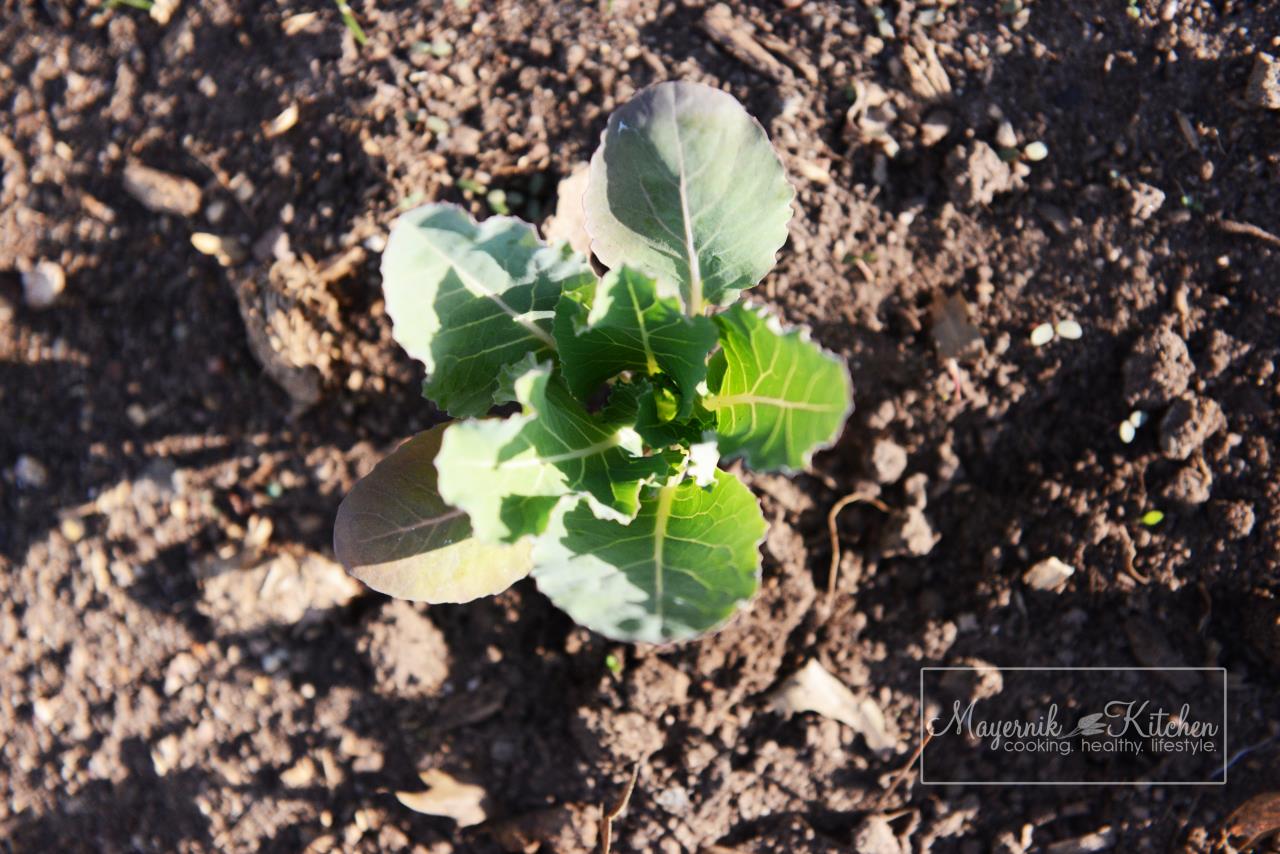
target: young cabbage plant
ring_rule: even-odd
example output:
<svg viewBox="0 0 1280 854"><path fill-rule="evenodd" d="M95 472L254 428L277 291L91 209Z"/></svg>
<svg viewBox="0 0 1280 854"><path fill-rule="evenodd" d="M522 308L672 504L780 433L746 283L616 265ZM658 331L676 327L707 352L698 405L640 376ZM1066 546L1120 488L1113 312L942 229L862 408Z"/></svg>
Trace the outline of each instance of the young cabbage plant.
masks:
<svg viewBox="0 0 1280 854"><path fill-rule="evenodd" d="M404 214L394 225L382 261L384 294L397 342L427 369L424 394L456 420L413 437L356 484L338 511L334 550L351 573L377 591L432 603L462 602L499 592L530 573L543 593L582 625L616 640L664 643L693 638L723 625L758 589L765 522L754 494L718 462L738 457L755 470L792 472L806 468L813 452L835 441L853 404L845 363L739 296L769 273L786 238L794 192L763 129L732 96L707 86L674 81L649 87L612 115L591 162L583 209L593 252L608 272L602 277L565 244L547 246L527 223L500 215L478 224L458 207L433 203ZM519 412L505 418L485 417L494 406L515 403Z"/></svg>

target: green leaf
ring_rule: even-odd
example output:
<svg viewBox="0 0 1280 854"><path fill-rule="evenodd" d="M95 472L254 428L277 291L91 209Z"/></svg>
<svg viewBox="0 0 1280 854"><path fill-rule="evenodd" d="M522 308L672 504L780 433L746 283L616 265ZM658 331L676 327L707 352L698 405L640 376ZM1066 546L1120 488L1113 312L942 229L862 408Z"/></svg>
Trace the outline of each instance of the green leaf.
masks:
<svg viewBox="0 0 1280 854"><path fill-rule="evenodd" d="M524 535L540 533L559 498L574 492L583 494L593 512L601 517L627 522L638 512L640 487L651 479L670 475L673 463L667 456L642 456L643 443L628 422L592 416L574 399L562 379L546 363L520 376L512 386L524 412L505 420L480 420L452 424L446 432L437 464L442 497L468 514L478 538L486 542L512 542Z"/></svg>
<svg viewBox="0 0 1280 854"><path fill-rule="evenodd" d="M674 446L687 446L701 441L708 432L715 432L715 416L697 399L688 415L681 417L677 410L678 396L663 385L647 383L638 384L636 405L635 429L649 447L658 448Z"/></svg>
<svg viewBox="0 0 1280 854"><path fill-rule="evenodd" d="M529 540L513 545L486 545L471 537L471 526L465 514L449 505L438 495L434 462L444 429L442 425L412 437L356 484L340 505L334 529L334 553L352 575L379 592L400 598L435 603L460 603L500 592L528 574L531 565Z"/></svg>
<svg viewBox="0 0 1280 854"><path fill-rule="evenodd" d="M572 392L584 400L606 381L627 370L652 375L662 372L670 376L680 391L682 409L688 412L697 396L697 387L706 377L706 357L716 344L718 331L712 321L704 317L685 317L676 298L658 298L655 281L625 266L607 274L603 280L566 293L557 306L554 330L564 376Z"/></svg>
<svg viewBox="0 0 1280 854"><path fill-rule="evenodd" d="M760 310L737 304L714 318L721 331L721 349L711 360L707 384L712 393L704 403L715 414L721 454L725 457L742 456L756 471L806 469L813 452L836 441L852 406L852 386L844 362L811 342L801 330L782 331L776 320Z"/></svg>
<svg viewBox="0 0 1280 854"><path fill-rule="evenodd" d="M701 314L705 304L729 305L741 290L757 284L774 265L776 253L786 240L794 191L764 130L731 95L703 85L685 82L666 82L647 88L611 115L600 146L592 157L584 208L593 251L606 267L635 266L658 280L664 297L678 292L689 315Z"/></svg>
<svg viewBox="0 0 1280 854"><path fill-rule="evenodd" d="M478 225L459 207L432 203L404 214L394 224L382 260L383 289L396 340L413 357L424 363L428 374L423 393L456 418L483 414L494 404L501 369L528 355L547 356L556 348L551 329L555 306L563 288L575 288L595 279L587 261L564 246L548 247L540 243L532 226L510 217L493 217Z"/></svg>
<svg viewBox="0 0 1280 854"><path fill-rule="evenodd" d="M676 485L647 489L637 517L627 525L599 519L581 505L557 508L546 533L535 542L533 575L541 591L580 624L615 640L659 643L686 640L719 627L755 594L759 581L760 556L758 548L767 527L754 495L734 475L717 470L714 484L707 490L688 480Z"/></svg>

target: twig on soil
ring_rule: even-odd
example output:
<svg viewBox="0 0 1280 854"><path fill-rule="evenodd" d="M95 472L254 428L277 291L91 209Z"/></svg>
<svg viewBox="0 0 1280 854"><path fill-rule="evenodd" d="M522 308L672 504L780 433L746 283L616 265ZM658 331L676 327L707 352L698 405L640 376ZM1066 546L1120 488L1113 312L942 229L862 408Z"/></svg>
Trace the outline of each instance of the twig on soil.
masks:
<svg viewBox="0 0 1280 854"><path fill-rule="evenodd" d="M881 811L886 803L891 797L909 773L927 745L931 740L934 734L932 730L927 730L907 763L902 767L878 800L876 806L876 811Z"/></svg>
<svg viewBox="0 0 1280 854"><path fill-rule="evenodd" d="M884 502L873 496L863 492L855 492L843 497L834 504L828 514L828 527L831 545L831 559L826 596L826 605L829 613L832 608L841 555L837 517L841 510L853 503L868 503L885 513L891 513L890 509Z"/></svg>
<svg viewBox="0 0 1280 854"><path fill-rule="evenodd" d="M637 760L633 768L631 777L620 799L610 811L601 806L602 814L600 824L601 854L610 854L611 849L613 821L626 809L635 787L638 777L642 760Z"/></svg>
<svg viewBox="0 0 1280 854"><path fill-rule="evenodd" d="M1217 223L1220 228L1229 233L1252 237L1280 247L1280 237L1272 233L1250 223L1236 221L1224 218L1217 218Z"/></svg>

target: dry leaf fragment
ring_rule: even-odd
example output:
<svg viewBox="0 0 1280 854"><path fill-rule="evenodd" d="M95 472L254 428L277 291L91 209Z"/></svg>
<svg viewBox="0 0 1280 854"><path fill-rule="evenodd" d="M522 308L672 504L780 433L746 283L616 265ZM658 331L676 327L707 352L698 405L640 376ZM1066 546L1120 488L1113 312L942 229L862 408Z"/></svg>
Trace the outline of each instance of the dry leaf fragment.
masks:
<svg viewBox="0 0 1280 854"><path fill-rule="evenodd" d="M449 774L437 768L420 773L420 779L429 788L420 792L396 792L397 800L409 809L422 814L453 818L460 827L474 826L485 821L487 816L482 804L485 798L485 790L478 786L459 782Z"/></svg>
<svg viewBox="0 0 1280 854"><path fill-rule="evenodd" d="M930 311L932 323L931 331L940 355L944 359L959 359L982 340L979 330L970 322L967 302L957 294L947 298L940 292L935 295Z"/></svg>
<svg viewBox="0 0 1280 854"><path fill-rule="evenodd" d="M843 723L863 735L870 749L878 753L890 753L896 745L896 739L888 734L883 713L875 702L868 698L859 699L848 688L829 672L815 659L811 659L801 670L787 680L773 696L772 709L788 716L798 712L815 712L823 716Z"/></svg>
<svg viewBox="0 0 1280 854"><path fill-rule="evenodd" d="M1250 850L1267 837L1280 831L1280 792L1267 792L1250 798L1234 810L1223 823L1222 834L1226 838L1243 837L1247 840L1238 850L1245 851Z"/></svg>
<svg viewBox="0 0 1280 854"><path fill-rule="evenodd" d="M297 124L299 116L299 109L296 103L292 103L270 121L263 124L264 135L269 139L277 137L285 133Z"/></svg>

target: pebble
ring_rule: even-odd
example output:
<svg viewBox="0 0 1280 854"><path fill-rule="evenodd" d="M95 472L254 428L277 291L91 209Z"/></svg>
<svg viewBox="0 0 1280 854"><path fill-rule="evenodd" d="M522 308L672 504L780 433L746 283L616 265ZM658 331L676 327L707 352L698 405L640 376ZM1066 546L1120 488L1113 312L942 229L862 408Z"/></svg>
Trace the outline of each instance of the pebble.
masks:
<svg viewBox="0 0 1280 854"><path fill-rule="evenodd" d="M1164 203L1166 195L1162 190L1150 184L1142 182L1135 182L1130 189L1130 214L1140 220L1146 221L1158 211Z"/></svg>
<svg viewBox="0 0 1280 854"><path fill-rule="evenodd" d="M922 509L918 507L909 507L902 511L895 512L887 524L881 549L881 555L885 558L903 556L922 556L928 554L940 539L940 535L933 530Z"/></svg>
<svg viewBox="0 0 1280 854"><path fill-rule="evenodd" d="M28 455L21 455L14 466L14 475L17 485L21 488L39 489L44 487L48 480L48 472L45 466L38 460Z"/></svg>
<svg viewBox="0 0 1280 854"><path fill-rule="evenodd" d="M78 518L74 516L67 516L62 519L60 523L60 531L67 540L74 543L80 541L84 536L86 532L83 522Z"/></svg>
<svg viewBox="0 0 1280 854"><path fill-rule="evenodd" d="M189 653L183 652L175 655L166 668L163 689L166 696L173 696L195 680L201 669L199 661Z"/></svg>
<svg viewBox="0 0 1280 854"><path fill-rule="evenodd" d="M66 277L63 268L57 263L45 260L40 262L31 270L22 274L22 284L25 304L30 308L40 310L52 307L66 287Z"/></svg>
<svg viewBox="0 0 1280 854"><path fill-rule="evenodd" d="M1024 583L1030 587L1037 590L1060 591L1070 577L1075 573L1075 569L1058 558L1052 556L1038 562L1024 573L1023 578Z"/></svg>
<svg viewBox="0 0 1280 854"><path fill-rule="evenodd" d="M124 189L145 207L154 212L184 216L191 216L198 212L201 206L202 191L196 184L188 179L148 167L136 162L130 162L124 170Z"/></svg>
<svg viewBox="0 0 1280 854"><path fill-rule="evenodd" d="M315 784L317 780L317 769L314 761L309 756L305 756L295 764L280 774L280 780L283 785L289 788L307 788Z"/></svg>
<svg viewBox="0 0 1280 854"><path fill-rule="evenodd" d="M941 141L950 133L952 125L952 115L944 110L933 110L925 116L920 131L922 144L926 147L931 147Z"/></svg>
<svg viewBox="0 0 1280 854"><path fill-rule="evenodd" d="M894 483L901 478L906 469L908 462L908 456L906 450L891 440L882 438L877 440L872 447L867 459L867 464L872 476L877 483L884 485Z"/></svg>

